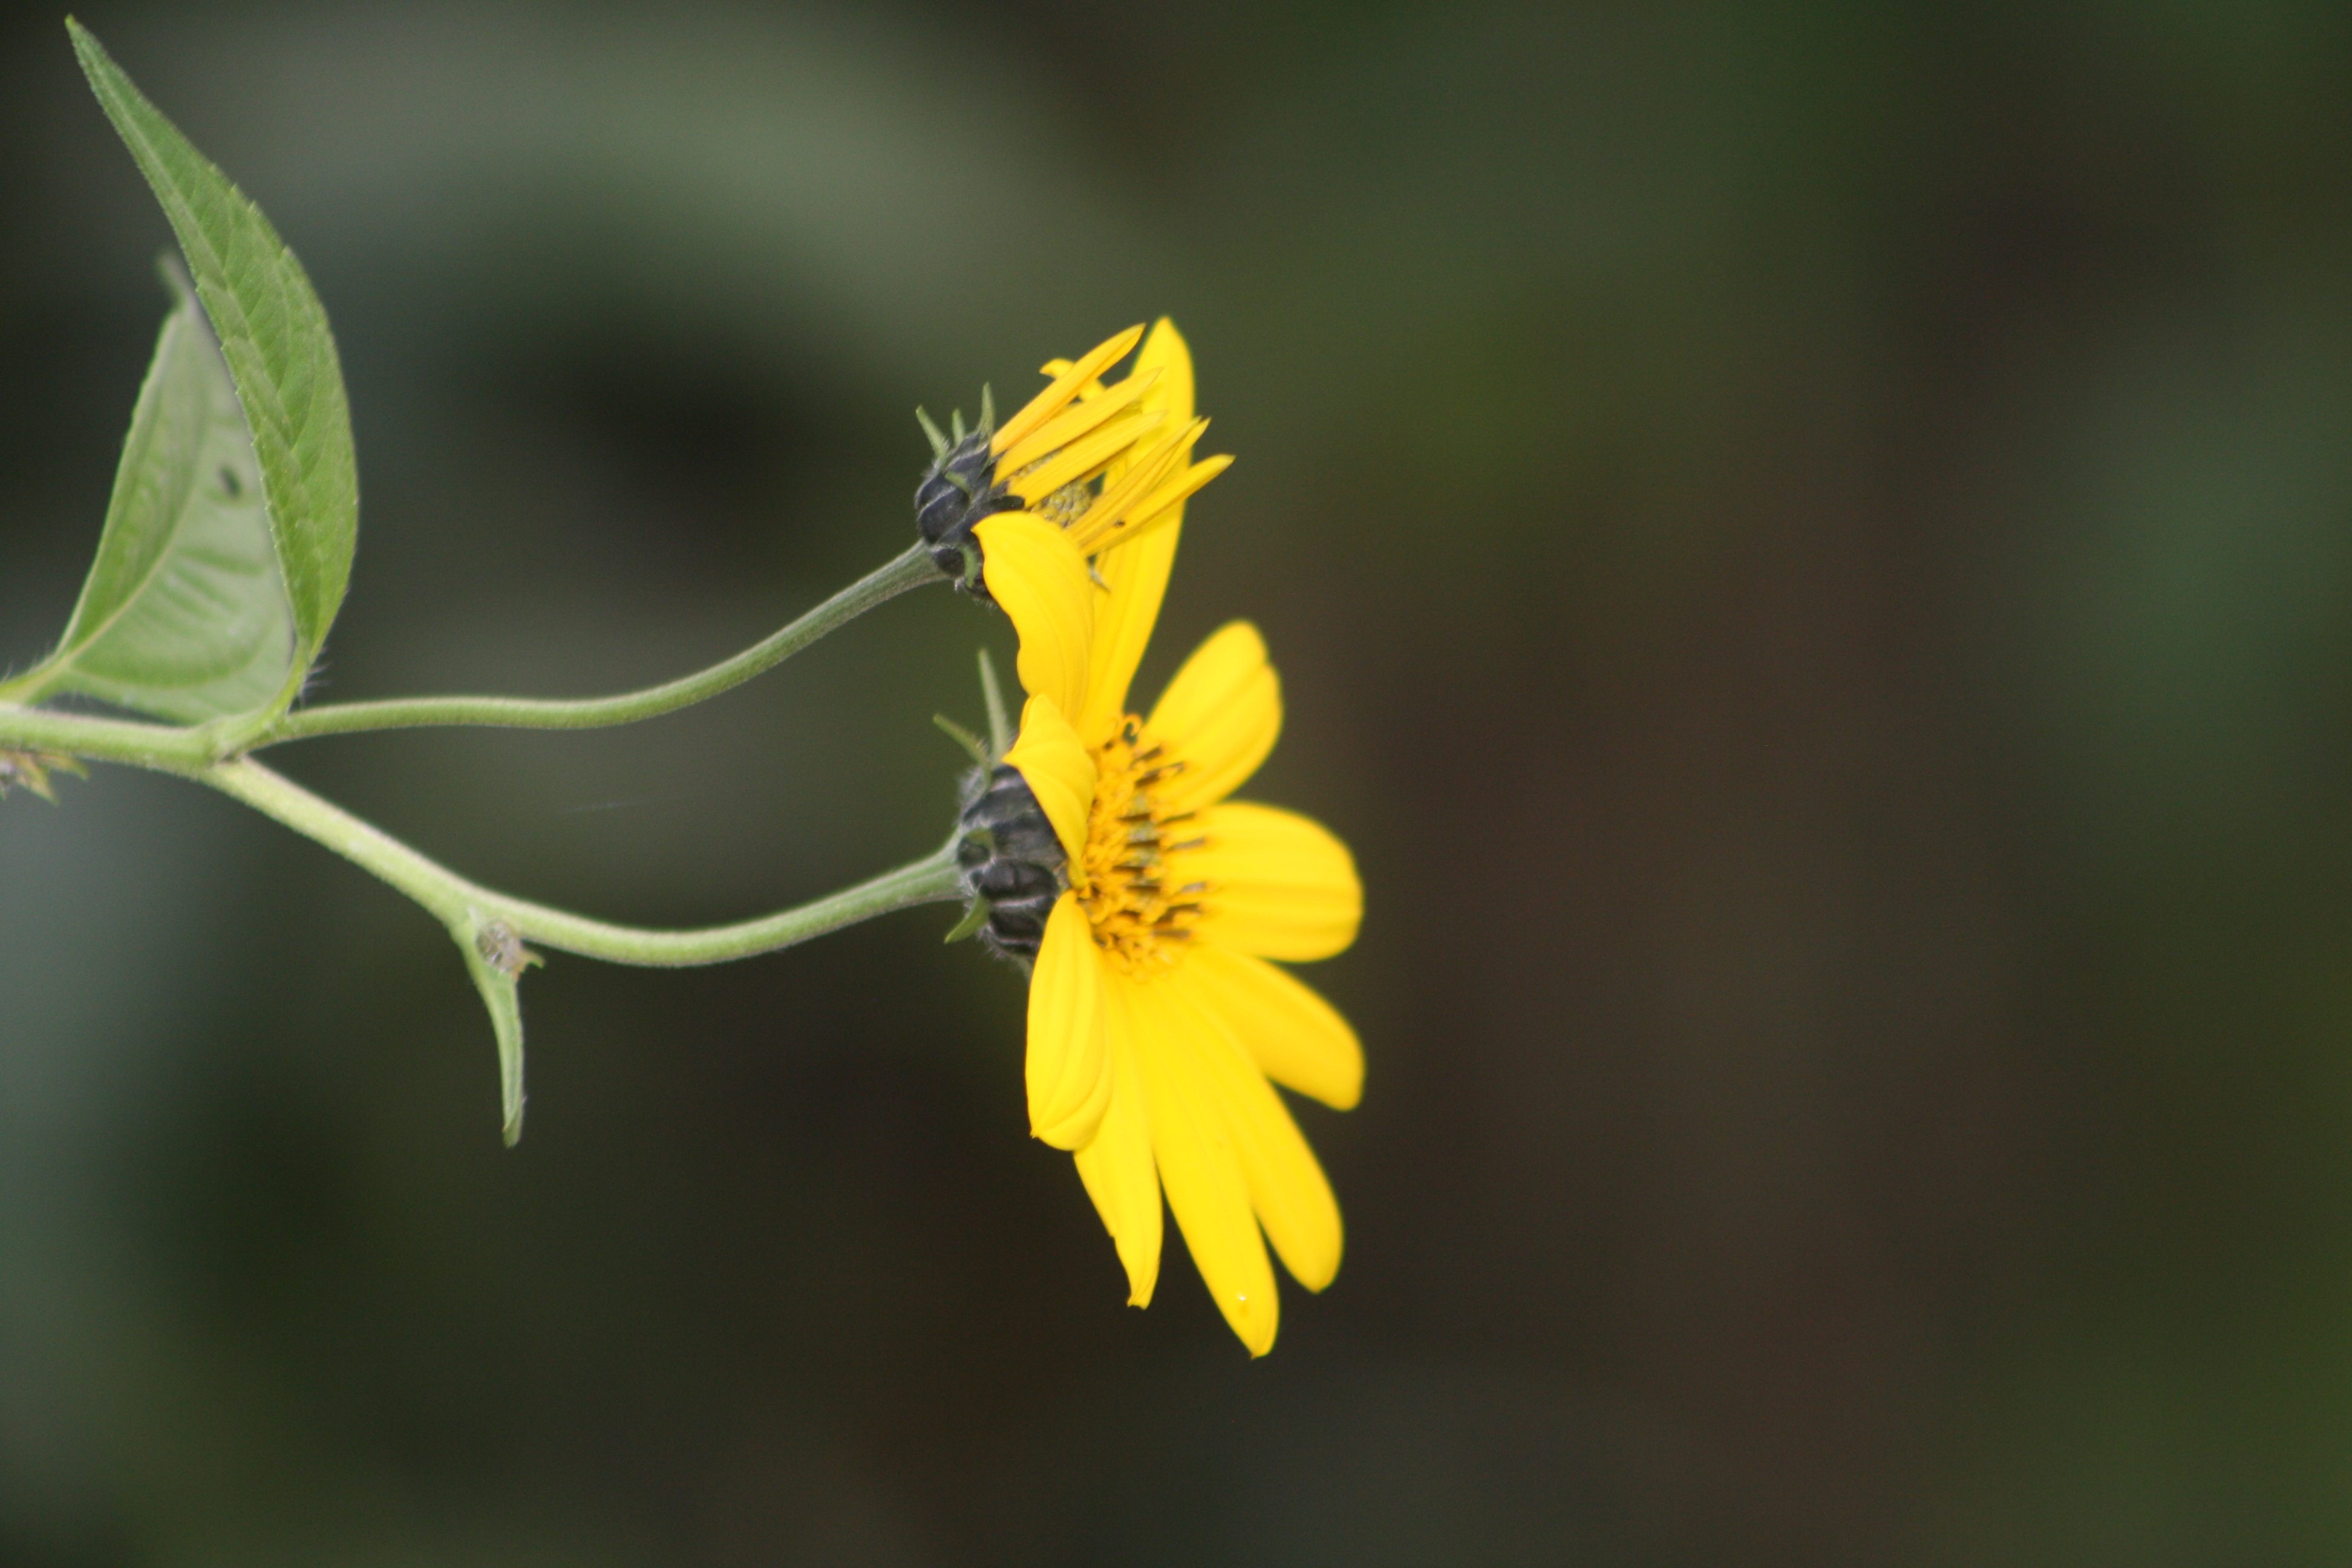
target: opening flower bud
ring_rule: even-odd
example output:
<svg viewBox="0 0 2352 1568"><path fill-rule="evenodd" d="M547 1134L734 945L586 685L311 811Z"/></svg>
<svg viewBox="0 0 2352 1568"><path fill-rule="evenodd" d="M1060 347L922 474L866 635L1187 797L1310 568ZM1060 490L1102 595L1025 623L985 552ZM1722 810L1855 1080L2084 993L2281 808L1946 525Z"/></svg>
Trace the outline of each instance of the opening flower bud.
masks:
<svg viewBox="0 0 2352 1568"><path fill-rule="evenodd" d="M1022 503L996 481L992 413L984 398L980 427L967 433L962 429L961 414L956 416L953 436L940 432L926 416L922 419L933 447L933 461L916 490L914 501L918 527L936 565L968 591L983 593L978 570L979 551L971 537L971 525L994 511L1018 510Z"/></svg>

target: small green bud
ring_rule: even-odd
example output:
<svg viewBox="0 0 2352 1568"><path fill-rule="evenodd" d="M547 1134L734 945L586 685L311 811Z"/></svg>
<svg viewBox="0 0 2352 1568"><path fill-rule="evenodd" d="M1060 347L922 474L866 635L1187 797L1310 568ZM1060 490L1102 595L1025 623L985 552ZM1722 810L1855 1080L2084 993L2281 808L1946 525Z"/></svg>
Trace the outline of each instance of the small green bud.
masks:
<svg viewBox="0 0 2352 1568"><path fill-rule="evenodd" d="M11 787L22 787L55 805L57 798L49 778L52 772L62 772L87 778L87 772L80 761L69 755L37 751L0 748L0 798L5 798Z"/></svg>
<svg viewBox="0 0 2352 1568"><path fill-rule="evenodd" d="M519 933L504 921L492 920L481 926L475 937L476 951L485 962L509 977L518 977L528 967L544 965L543 957L524 945Z"/></svg>

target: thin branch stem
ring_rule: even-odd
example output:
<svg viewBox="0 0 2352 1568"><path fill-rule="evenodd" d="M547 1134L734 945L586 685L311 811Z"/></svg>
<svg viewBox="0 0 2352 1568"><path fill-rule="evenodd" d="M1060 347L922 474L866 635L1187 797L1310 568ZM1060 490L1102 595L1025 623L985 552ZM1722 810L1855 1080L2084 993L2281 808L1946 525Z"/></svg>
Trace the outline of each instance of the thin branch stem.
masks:
<svg viewBox="0 0 2352 1568"><path fill-rule="evenodd" d="M499 697L416 698L315 706L289 712L247 744L247 750L324 734L429 726L467 725L554 729L587 729L622 724L658 716L709 699L759 675L860 614L919 585L946 579L919 543L748 649L693 675L637 691L597 699L542 700Z"/></svg>
<svg viewBox="0 0 2352 1568"><path fill-rule="evenodd" d="M493 920L503 921L523 941L623 964L683 966L713 963L782 948L895 910L956 899L961 888L953 839L929 857L806 905L742 922L689 931L652 930L607 923L496 892L467 880L367 823L248 758L205 768L194 776L350 859L424 906L454 931L472 931Z"/></svg>
<svg viewBox="0 0 2352 1568"><path fill-rule="evenodd" d="M0 700L0 747L41 750L192 776L221 759L282 742L326 734L439 725L474 725L561 729L606 727L654 717L709 699L760 674L866 611L927 582L946 580L919 545L840 592L760 643L700 672L638 691L598 699L543 700L490 697L426 698L325 705L289 712L264 724L235 718L187 728L33 708Z"/></svg>
<svg viewBox="0 0 2352 1568"><path fill-rule="evenodd" d="M811 904L743 922L693 931L652 930L607 923L496 892L460 877L381 830L240 753L261 746L315 735L433 725L478 725L562 729L602 727L654 717L708 699L751 679L866 610L942 574L919 545L847 587L758 645L691 676L639 691L600 699L549 700L471 696L317 706L260 726L240 719L181 728L0 703L0 747L133 765L196 779L327 846L414 899L464 939L499 921L523 941L626 964L677 966L718 963L791 945L892 910L957 898L961 889L953 840L932 856Z"/></svg>

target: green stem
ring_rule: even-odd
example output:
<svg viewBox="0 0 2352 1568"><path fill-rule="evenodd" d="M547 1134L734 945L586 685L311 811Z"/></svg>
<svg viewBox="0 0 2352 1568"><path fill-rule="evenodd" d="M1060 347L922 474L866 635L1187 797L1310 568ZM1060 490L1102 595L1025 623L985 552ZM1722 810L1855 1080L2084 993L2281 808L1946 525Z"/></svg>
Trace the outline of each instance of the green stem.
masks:
<svg viewBox="0 0 2352 1568"><path fill-rule="evenodd" d="M455 931L477 930L489 921L502 921L522 941L620 963L654 966L709 964L786 947L891 910L958 898L961 889L953 838L934 855L799 908L734 924L688 931L652 930L611 924L492 891L455 874L374 826L247 758L204 768L195 777L341 855L417 901Z"/></svg>
<svg viewBox="0 0 2352 1568"><path fill-rule="evenodd" d="M638 691L597 699L541 700L498 697L417 698L317 706L289 712L247 743L249 749L324 734L440 725L479 725L523 728L583 729L617 725L650 718L705 700L759 675L856 616L911 588L945 578L919 543L743 652L690 676Z"/></svg>
<svg viewBox="0 0 2352 1568"><path fill-rule="evenodd" d="M710 668L664 685L609 698L547 700L487 697L427 698L326 705L289 712L262 725L248 720L226 720L188 728L25 707L0 695L0 747L48 751L192 776L226 756L285 741L323 734L436 725L475 725L566 729L604 727L655 717L717 695L763 672L856 616L908 590L944 577L919 545L835 595L761 642Z"/></svg>
<svg viewBox="0 0 2352 1568"><path fill-rule="evenodd" d="M215 749L210 738L199 730L0 704L0 747L45 751L191 775L212 762Z"/></svg>

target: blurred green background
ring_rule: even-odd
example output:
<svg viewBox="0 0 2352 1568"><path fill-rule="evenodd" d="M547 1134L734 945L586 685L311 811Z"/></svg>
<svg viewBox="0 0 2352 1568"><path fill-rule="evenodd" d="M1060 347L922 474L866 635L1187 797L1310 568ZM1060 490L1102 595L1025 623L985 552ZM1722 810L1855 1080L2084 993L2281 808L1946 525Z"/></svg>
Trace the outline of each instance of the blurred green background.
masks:
<svg viewBox="0 0 2352 1568"><path fill-rule="evenodd" d="M2352 1553L2352 9L2340 5L716 5L95 4L79 13L162 107L260 201L306 262L339 328L360 442L365 526L323 690L594 692L668 677L736 648L902 547L925 447L910 414L1033 387L1035 363L1165 310L1187 330L1230 473L1198 501L1144 692L1226 617L1257 620L1286 679L1287 733L1251 793L1319 815L1355 846L1370 900L1360 945L1305 973L1360 1026L1371 1068L1360 1110L1299 1110L1348 1214L1349 1258L1324 1297L1289 1289L1276 1352L1249 1363L1172 1246L1158 1304L1138 1314L1068 1163L1024 1136L1018 982L922 911L720 971L646 974L560 958L530 978L530 1129L501 1150L489 1030L442 932L363 874L198 788L117 770L0 806L0 1561L12 1564L2341 1563ZM894 604L757 684L677 718L599 735L443 733L306 742L282 766L485 881L624 920L717 921L810 896L928 849L949 825L957 758L928 717L979 714L971 653L1004 625L936 589ZM70 607L157 321L165 226L79 79L54 6L0 12L0 665L37 658Z"/></svg>

